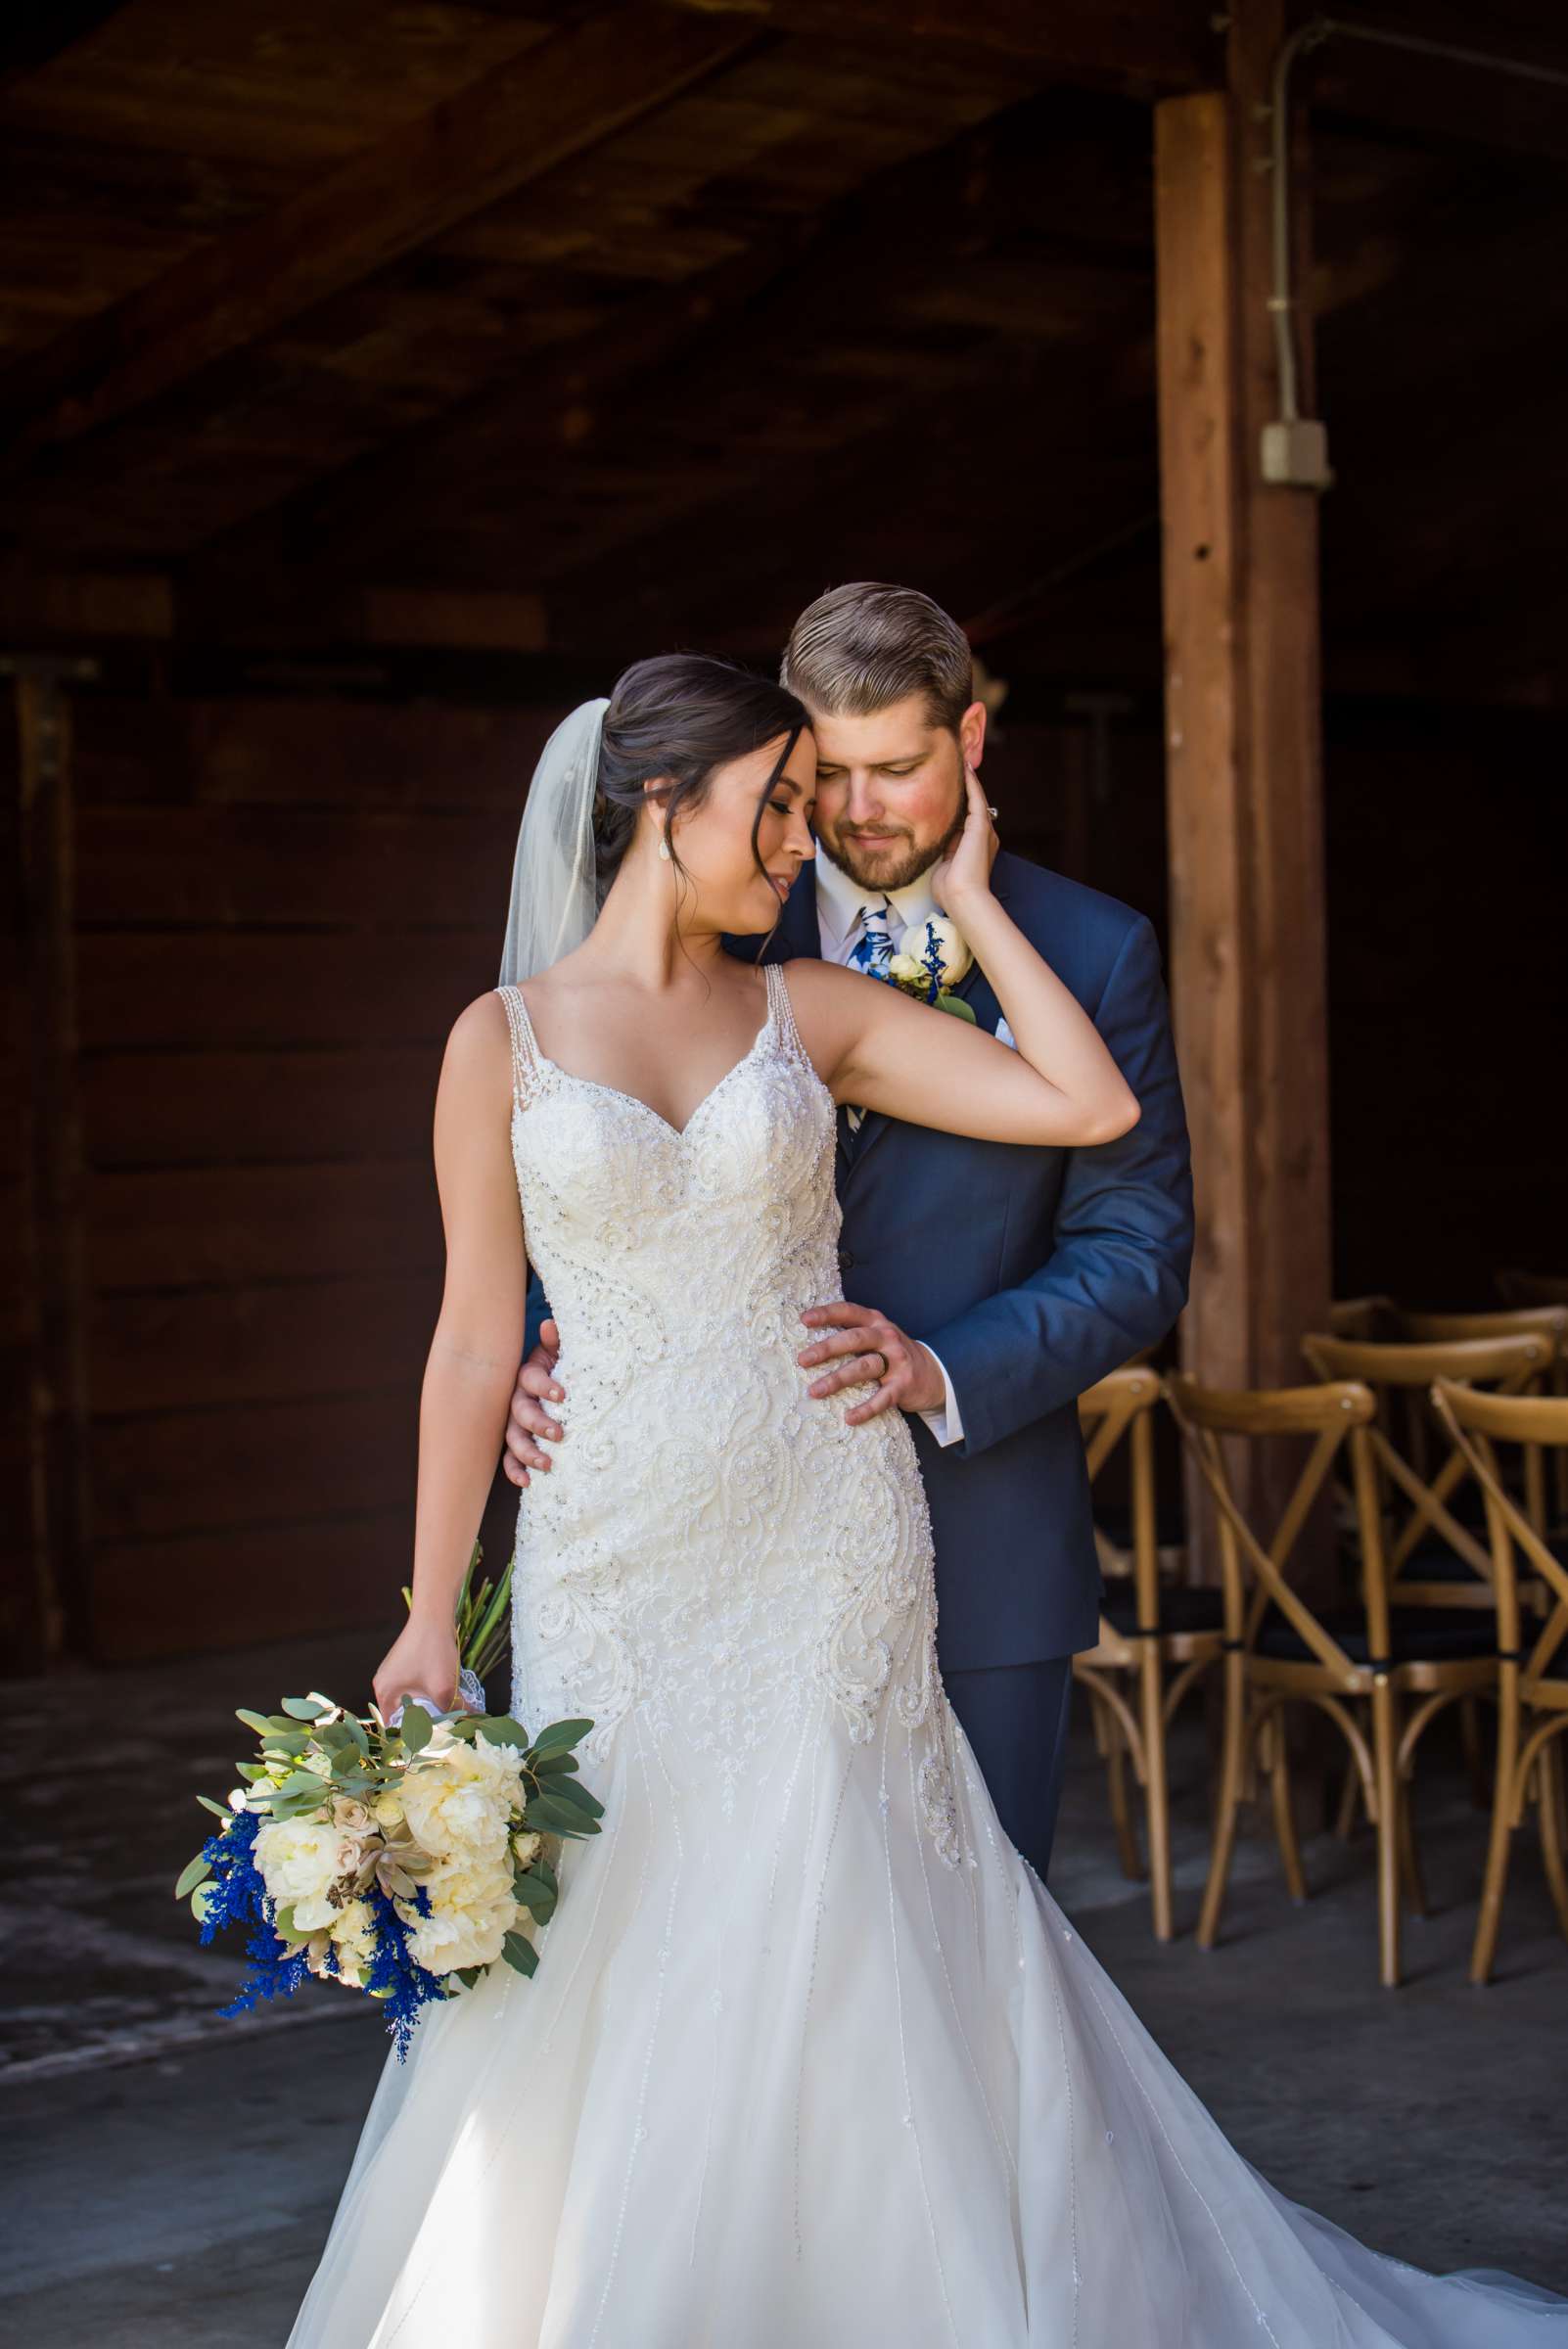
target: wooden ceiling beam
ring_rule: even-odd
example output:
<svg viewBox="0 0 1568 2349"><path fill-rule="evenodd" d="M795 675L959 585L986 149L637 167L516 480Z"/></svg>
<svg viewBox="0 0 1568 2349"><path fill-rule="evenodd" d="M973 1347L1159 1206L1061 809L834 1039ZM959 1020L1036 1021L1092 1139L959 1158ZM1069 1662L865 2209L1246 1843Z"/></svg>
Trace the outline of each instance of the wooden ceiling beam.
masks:
<svg viewBox="0 0 1568 2349"><path fill-rule="evenodd" d="M70 441L164 392L655 110L766 37L756 19L639 4L605 11L546 40L534 37L517 55L263 217L192 252L151 284L58 337L0 379L0 439L13 469L50 445Z"/></svg>
<svg viewBox="0 0 1568 2349"><path fill-rule="evenodd" d="M1212 9L1194 0L988 0L978 8L969 0L675 0L709 19L727 7L778 31L825 40L865 39L956 49L1005 58L1055 77L1155 96L1194 88L1223 72L1223 49L1211 24Z"/></svg>
<svg viewBox="0 0 1568 2349"><path fill-rule="evenodd" d="M725 401L749 408L782 363L846 308L867 310L866 337L879 331L867 305L874 287L877 313L899 287L923 285L942 253L978 246L999 201L990 157L1027 143L1027 105L906 160L827 211L768 238L683 284L651 293L593 330L409 430L318 484L209 541L184 566L182 607L197 633L248 626L247 610L267 629L327 575L409 576L431 542L464 520L547 506L581 468L624 448L628 432L645 444L655 471L658 428L701 412L724 418L720 437L732 429ZM532 530L519 542L530 585L558 567ZM595 546L640 529L641 514L604 517L592 532ZM669 470L660 497L660 511L677 511L690 493ZM575 534L572 562L587 559Z"/></svg>

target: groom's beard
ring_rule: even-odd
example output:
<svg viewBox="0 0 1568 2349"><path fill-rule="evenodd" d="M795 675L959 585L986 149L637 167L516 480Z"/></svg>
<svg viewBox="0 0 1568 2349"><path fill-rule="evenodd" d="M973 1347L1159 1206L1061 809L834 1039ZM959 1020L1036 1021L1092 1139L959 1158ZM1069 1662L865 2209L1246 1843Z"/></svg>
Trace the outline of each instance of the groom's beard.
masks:
<svg viewBox="0 0 1568 2349"><path fill-rule="evenodd" d="M961 795L955 819L939 843L920 846L906 827L883 827L897 833L899 839L872 852L858 850L854 835L817 833L819 847L858 887L889 895L912 885L948 853L963 831L966 808Z"/></svg>

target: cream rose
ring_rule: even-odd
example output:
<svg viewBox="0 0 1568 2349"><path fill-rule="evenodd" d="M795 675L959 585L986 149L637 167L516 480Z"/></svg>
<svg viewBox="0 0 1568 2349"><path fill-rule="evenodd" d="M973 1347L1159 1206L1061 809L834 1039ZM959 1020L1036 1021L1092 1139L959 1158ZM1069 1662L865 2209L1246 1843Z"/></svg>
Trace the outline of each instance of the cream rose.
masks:
<svg viewBox="0 0 1568 2349"><path fill-rule="evenodd" d="M512 1839L512 1849L517 1862L525 1869L531 1866L543 1848L543 1835L537 1831L524 1831L514 1835Z"/></svg>
<svg viewBox="0 0 1568 2349"><path fill-rule="evenodd" d="M972 956L966 942L955 924L945 917L934 913L928 921L909 925L897 944L899 955L912 958L924 972L933 939L941 960L941 980L944 987L950 987L962 979L971 966Z"/></svg>

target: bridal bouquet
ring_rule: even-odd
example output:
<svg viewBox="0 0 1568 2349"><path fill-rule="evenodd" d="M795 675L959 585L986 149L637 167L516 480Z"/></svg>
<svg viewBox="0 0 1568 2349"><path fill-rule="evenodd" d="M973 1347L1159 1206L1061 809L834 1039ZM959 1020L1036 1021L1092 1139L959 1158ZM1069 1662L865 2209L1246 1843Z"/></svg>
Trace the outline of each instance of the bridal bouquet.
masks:
<svg viewBox="0 0 1568 2349"><path fill-rule="evenodd" d="M292 1994L310 1973L382 2000L400 2057L423 2006L470 1987L498 1962L530 1977L539 1961L533 1935L553 1914L559 1888L551 1858L558 1840L597 1834L604 1807L578 1782L575 1747L593 1726L586 1719L555 1722L533 1737L513 1718L472 1711L442 1718L415 1699L386 1720L375 1706L361 1718L316 1692L283 1699L279 1713L238 1712L257 1745L225 1804L197 1797L221 1822L178 1878L174 1896L189 1899L206 1946L225 1924L247 1923L253 1971L224 2014L246 2012L263 1999ZM499 1637L509 1573L496 1593L470 1594L477 1551L458 1611L465 1684Z"/></svg>

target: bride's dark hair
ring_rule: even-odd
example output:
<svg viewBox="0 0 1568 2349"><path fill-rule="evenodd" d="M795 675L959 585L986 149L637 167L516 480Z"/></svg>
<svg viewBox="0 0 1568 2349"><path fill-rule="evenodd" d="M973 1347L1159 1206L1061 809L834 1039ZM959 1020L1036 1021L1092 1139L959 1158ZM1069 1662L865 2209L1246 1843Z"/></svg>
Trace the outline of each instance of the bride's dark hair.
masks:
<svg viewBox="0 0 1568 2349"><path fill-rule="evenodd" d="M784 736L784 746L761 792L753 827L753 853L764 872L757 845L763 808L808 718L804 705L784 687L718 659L692 654L673 654L642 660L625 669L617 681L603 721L594 814L595 881L601 905L632 840L638 815L650 798L643 787L650 779L668 779L666 787L653 795L669 820L703 805L715 769ZM673 842L669 843L671 859L681 870Z"/></svg>

